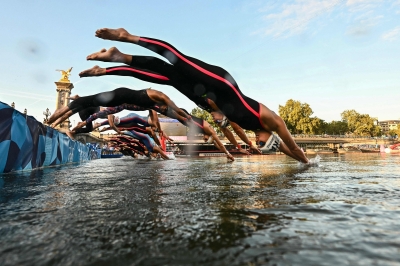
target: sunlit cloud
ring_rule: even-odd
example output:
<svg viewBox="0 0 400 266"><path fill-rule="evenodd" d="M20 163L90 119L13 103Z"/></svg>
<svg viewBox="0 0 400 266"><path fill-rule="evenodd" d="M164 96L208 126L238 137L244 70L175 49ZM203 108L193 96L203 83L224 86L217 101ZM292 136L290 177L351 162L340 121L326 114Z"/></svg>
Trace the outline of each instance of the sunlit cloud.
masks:
<svg viewBox="0 0 400 266"><path fill-rule="evenodd" d="M400 26L397 26L397 27L387 32L382 35L382 39L386 40L387 41L392 41L398 39L398 38L400 35Z"/></svg>
<svg viewBox="0 0 400 266"><path fill-rule="evenodd" d="M374 8L378 5L384 1L382 0L349 0L345 3L348 8L350 12L358 12L370 10Z"/></svg>
<svg viewBox="0 0 400 266"><path fill-rule="evenodd" d="M347 29L347 34L355 36L361 36L369 34L374 26L376 26L382 20L383 16L377 16L375 17L369 17L365 19L360 19L354 23L354 25L349 27L348 31Z"/></svg>
<svg viewBox="0 0 400 266"><path fill-rule="evenodd" d="M261 32L266 35L270 35L276 37L286 37L294 34L298 34L304 31L307 27L311 21L325 14L330 12L338 5L342 4L345 1L341 0L328 0L324 1L310 0L298 0L291 4L283 4L281 7L281 11L277 13L271 13L263 17L264 20L271 23L267 28Z"/></svg>
<svg viewBox="0 0 400 266"><path fill-rule="evenodd" d="M262 18L268 24L265 28L256 33L272 36L276 38L288 37L294 35L303 33L310 28L310 24L316 21L318 18L327 16L328 14L338 10L342 16L347 14L349 24L347 34L355 36L366 35L370 33L373 27L382 22L384 18L382 14L376 14L379 6L385 3L383 0L295 0L290 3L284 3L279 6L275 3L259 9L258 11L265 14ZM400 0L395 3L400 5ZM393 13L397 11L393 10Z"/></svg>

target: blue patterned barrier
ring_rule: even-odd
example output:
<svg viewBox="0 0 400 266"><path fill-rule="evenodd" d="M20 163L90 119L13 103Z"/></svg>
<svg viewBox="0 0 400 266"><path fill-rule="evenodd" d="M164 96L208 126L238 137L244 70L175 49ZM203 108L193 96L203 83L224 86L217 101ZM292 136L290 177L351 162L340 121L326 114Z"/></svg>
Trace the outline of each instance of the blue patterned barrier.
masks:
<svg viewBox="0 0 400 266"><path fill-rule="evenodd" d="M27 170L45 166L58 165L73 162L80 162L96 158L93 154L92 147L70 139L68 136L40 123L33 116L26 116L3 102L0 102L0 173L5 173L18 170Z"/></svg>

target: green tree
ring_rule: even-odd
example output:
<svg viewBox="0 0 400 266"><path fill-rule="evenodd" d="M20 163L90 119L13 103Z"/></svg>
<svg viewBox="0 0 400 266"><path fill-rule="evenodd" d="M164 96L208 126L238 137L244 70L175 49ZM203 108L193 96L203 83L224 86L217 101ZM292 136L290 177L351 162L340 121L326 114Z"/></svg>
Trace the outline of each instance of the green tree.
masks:
<svg viewBox="0 0 400 266"><path fill-rule="evenodd" d="M375 125L376 118L371 117L367 114L361 114L357 112L354 110L345 110L345 111L341 113L342 121L346 123L350 132L354 133L355 135L364 136L375 136L379 135L380 130L379 126Z"/></svg>
<svg viewBox="0 0 400 266"><path fill-rule="evenodd" d="M322 120L316 117L310 117L314 113L308 103L303 103L291 99L286 102L285 106L279 105L279 115L285 122L289 131L292 133L301 134L299 133L306 134L315 134L321 126Z"/></svg>
<svg viewBox="0 0 400 266"><path fill-rule="evenodd" d="M398 136L400 136L400 124L398 124L396 129L391 129L388 133L389 135L393 137L397 135Z"/></svg>
<svg viewBox="0 0 400 266"><path fill-rule="evenodd" d="M346 133L349 131L347 123L343 121L337 121L333 120L332 122L326 124L325 133L330 134L337 135L341 135Z"/></svg>

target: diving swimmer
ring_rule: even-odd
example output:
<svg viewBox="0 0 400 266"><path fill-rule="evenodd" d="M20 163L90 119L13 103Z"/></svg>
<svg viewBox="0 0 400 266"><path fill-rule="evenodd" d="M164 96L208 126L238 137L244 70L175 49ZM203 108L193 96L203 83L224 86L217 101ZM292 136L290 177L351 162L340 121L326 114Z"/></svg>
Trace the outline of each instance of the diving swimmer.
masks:
<svg viewBox="0 0 400 266"><path fill-rule="evenodd" d="M183 74L189 79L196 82L200 92L198 96L206 99L210 106L213 106L213 110L219 110L232 122L236 123L241 127L256 132L259 136L261 150L280 151L293 158L304 163L310 162L303 152L294 141L283 120L277 114L266 107L266 106L243 94L239 87L231 75L227 71L220 67L208 64L195 58L187 56L168 43L164 41L152 38L142 37L130 34L124 29L112 29L104 28L96 31L96 36L103 39L118 41L136 44L152 51L166 58L176 71ZM101 61L101 54L98 53L95 59ZM86 74L81 72L82 76ZM276 132L278 136L273 133Z"/></svg>

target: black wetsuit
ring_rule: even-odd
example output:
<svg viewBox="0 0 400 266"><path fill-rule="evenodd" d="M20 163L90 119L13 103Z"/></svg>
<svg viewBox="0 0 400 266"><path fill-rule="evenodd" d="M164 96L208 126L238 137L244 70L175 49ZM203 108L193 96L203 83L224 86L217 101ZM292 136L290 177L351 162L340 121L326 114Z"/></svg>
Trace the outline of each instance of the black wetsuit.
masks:
<svg viewBox="0 0 400 266"><path fill-rule="evenodd" d="M116 106L125 103L135 104L145 108L148 108L154 105L156 103L150 99L147 93L147 89L141 90L134 90L122 87L114 90L83 97L81 97L68 104L69 109L75 113L85 109L89 107L106 106Z"/></svg>
<svg viewBox="0 0 400 266"><path fill-rule="evenodd" d="M106 75L110 75L129 76L137 78L141 80L163 85L169 85L174 87L201 108L211 113L212 109L208 102L208 98L204 97L203 93L204 91L196 81L187 78L182 74L172 65L158 58L147 56L132 56L132 61L129 67L127 65L106 68Z"/></svg>
<svg viewBox="0 0 400 266"><path fill-rule="evenodd" d="M232 76L223 68L208 64L199 60L185 55L168 43L164 41L145 37L140 37L138 44L166 58L172 64L169 64L159 59L153 57L133 56L132 59L131 67L108 68L106 74L116 74L116 71L128 71L120 75L127 75L137 77L144 80L160 84L165 84L173 86L197 104L201 106L201 102L197 97L212 99L229 120L235 122L245 129L254 130L262 129L262 125L260 119L260 103L244 95L239 88ZM147 72L152 75L146 75Z"/></svg>

